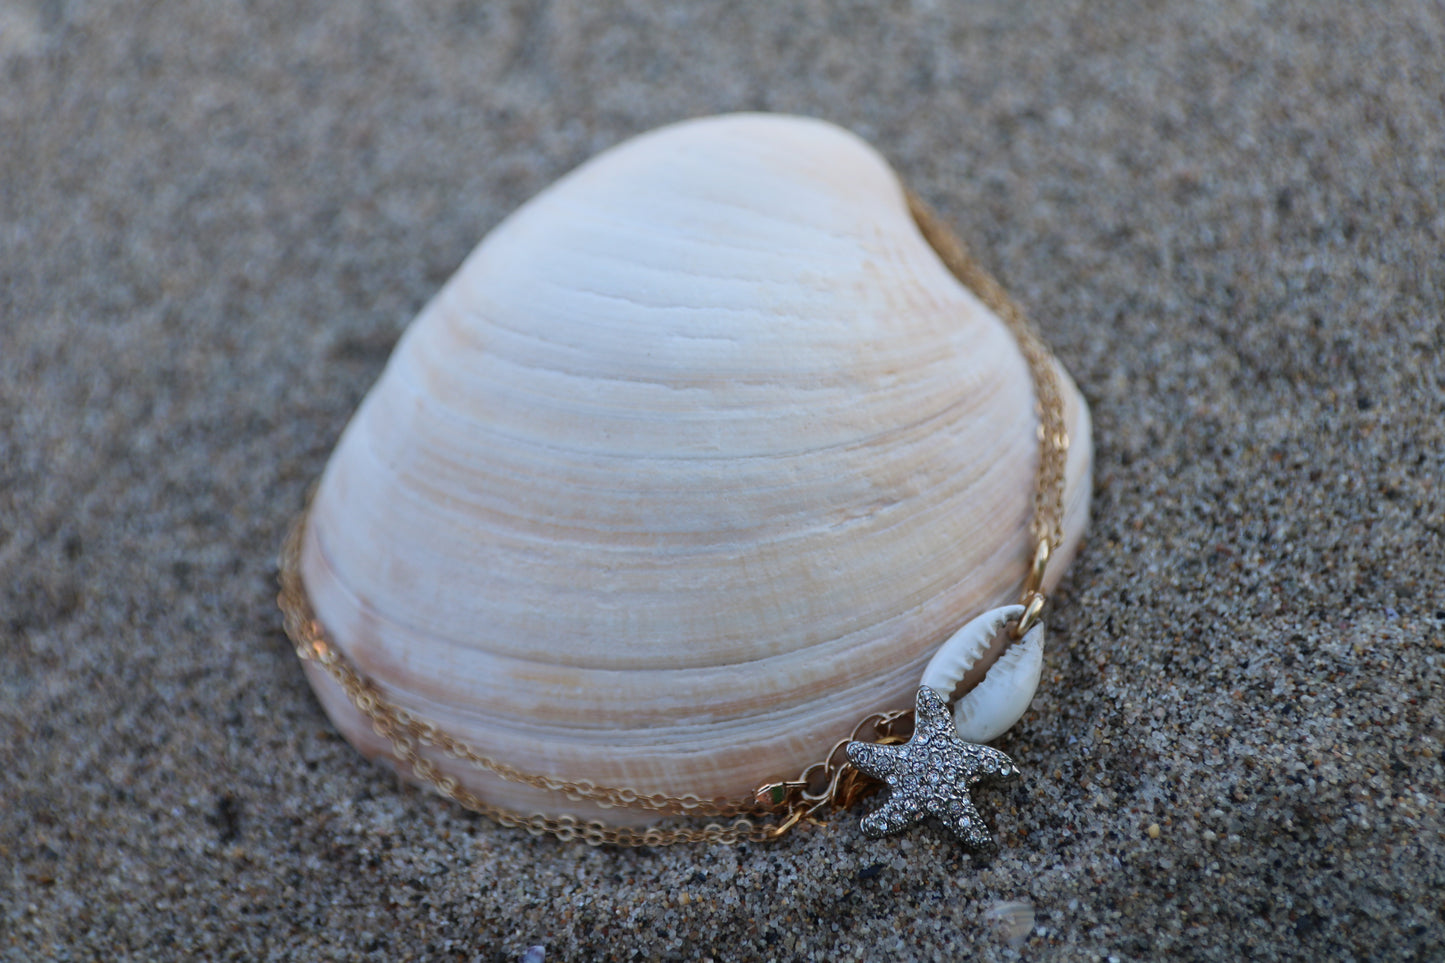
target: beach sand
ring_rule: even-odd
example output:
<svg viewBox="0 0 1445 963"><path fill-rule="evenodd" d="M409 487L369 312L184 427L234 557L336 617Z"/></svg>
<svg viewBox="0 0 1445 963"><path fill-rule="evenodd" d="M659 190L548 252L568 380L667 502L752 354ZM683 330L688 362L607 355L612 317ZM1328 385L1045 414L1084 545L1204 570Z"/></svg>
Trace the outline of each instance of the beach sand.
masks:
<svg viewBox="0 0 1445 963"><path fill-rule="evenodd" d="M136 4L0 1L0 960L518 960L534 945L553 960L1437 960L1445 958L1445 493L1445 8L1434 0L1148 3L593 2ZM401 330L484 234L512 209L600 149L672 120L740 109L832 119L875 144L1025 306L1092 406L1096 458L1092 529L1052 603L1044 682L1029 714L998 743L1026 772L1019 784L978 794L1002 851L980 866L935 826L872 842L857 831L858 809L770 844L591 850L496 827L369 764L336 735L305 682L274 607L276 554L286 527ZM1010 933L998 904L1024 903L1034 926Z"/></svg>

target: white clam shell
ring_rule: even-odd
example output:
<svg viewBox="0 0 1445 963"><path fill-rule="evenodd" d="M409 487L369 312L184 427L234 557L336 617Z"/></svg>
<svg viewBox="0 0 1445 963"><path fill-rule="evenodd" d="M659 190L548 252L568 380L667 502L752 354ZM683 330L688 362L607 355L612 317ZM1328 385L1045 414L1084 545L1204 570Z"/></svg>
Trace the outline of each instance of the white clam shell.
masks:
<svg viewBox="0 0 1445 963"><path fill-rule="evenodd" d="M1039 685L1043 658L1044 624L1040 622L1007 648L988 669L983 679L954 703L953 716L956 730L961 738L971 743L987 743L1007 731L1027 710ZM941 646L925 669L921 681L947 700L964 677L989 651L1006 623L1019 618L1025 612L1022 605L1010 605L986 612L970 621Z"/></svg>
<svg viewBox="0 0 1445 963"><path fill-rule="evenodd" d="M873 150L851 134L817 120L738 114L668 127L605 152L525 205L490 233L410 327L339 442L316 492L300 562L312 606L335 644L393 700L518 770L653 792L746 798L760 782L793 777L872 711L911 705L919 666L964 618L1016 594L1032 550L1028 532L1037 453L1032 383L1015 341L997 318L948 273L912 223L899 181ZM1086 525L1090 447L1087 408L1063 374L1069 448L1063 541L1048 574L1061 575ZM621 822L650 817L568 800L436 757L437 765L495 804L525 811L574 812ZM308 665L311 681L341 731L369 756L390 750L325 672Z"/></svg>

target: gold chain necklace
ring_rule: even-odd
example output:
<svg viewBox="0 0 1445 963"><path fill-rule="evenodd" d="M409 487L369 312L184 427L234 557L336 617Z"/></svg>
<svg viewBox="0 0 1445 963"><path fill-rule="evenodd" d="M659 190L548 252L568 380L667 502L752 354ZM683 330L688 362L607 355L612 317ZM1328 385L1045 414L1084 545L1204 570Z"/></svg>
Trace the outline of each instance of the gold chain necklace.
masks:
<svg viewBox="0 0 1445 963"><path fill-rule="evenodd" d="M874 836L904 828L925 814L940 816L968 845L984 849L990 841L964 814L961 829L928 799L920 800L919 767L938 767L937 743L947 737L926 687L921 688L917 709L871 714L794 780L762 785L751 798L732 800L671 795L523 772L490 756L388 699L330 641L311 607L300 574L300 550L307 517L304 511L291 526L279 559L279 607L299 658L324 668L390 747L395 758L437 793L504 826L596 845L656 846L699 841L726 842L777 840L798 824L850 806L884 779L892 791L890 806L864 821L864 832ZM959 240L919 198L908 193L910 211L924 237L953 274L1005 323L1017 342L1029 370L1035 396L1039 455L1030 528L1035 547L1019 601L1024 611L1009 629L1016 641L1037 624L1045 601L1041 586L1049 557L1061 542L1068 437L1064 423L1064 403L1054 359L1021 310L998 283L970 257ZM712 818L704 825L617 827L568 815L525 814L492 805L445 773L421 751L431 748L499 778L607 807L652 812L660 817ZM971 785L988 776L1007 777L1017 773L1002 752L960 742L945 748L942 762L957 770L957 780ZM935 805L954 808L956 795ZM904 745L912 723L919 734ZM930 738L936 749L931 759L925 755Z"/></svg>

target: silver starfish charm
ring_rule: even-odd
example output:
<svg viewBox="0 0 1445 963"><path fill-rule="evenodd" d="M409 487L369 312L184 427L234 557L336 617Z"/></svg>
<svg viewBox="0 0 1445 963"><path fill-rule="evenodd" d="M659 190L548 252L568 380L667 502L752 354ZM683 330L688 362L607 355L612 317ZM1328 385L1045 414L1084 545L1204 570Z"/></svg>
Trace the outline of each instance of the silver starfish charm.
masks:
<svg viewBox="0 0 1445 963"><path fill-rule="evenodd" d="M860 771L888 783L889 797L885 804L862 819L861 830L872 839L911 828L927 816L934 816L970 849L989 851L995 845L967 791L984 779L1012 779L1020 774L1008 756L993 748L967 743L958 737L945 700L928 686L920 686L916 698L915 733L904 746L855 741L846 746L847 757Z"/></svg>

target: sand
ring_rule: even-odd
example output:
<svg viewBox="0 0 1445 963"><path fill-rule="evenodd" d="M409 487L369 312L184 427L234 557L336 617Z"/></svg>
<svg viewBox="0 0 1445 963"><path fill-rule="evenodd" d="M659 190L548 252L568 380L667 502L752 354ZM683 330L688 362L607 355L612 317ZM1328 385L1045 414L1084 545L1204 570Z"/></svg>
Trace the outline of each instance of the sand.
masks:
<svg viewBox="0 0 1445 963"><path fill-rule="evenodd" d="M0 959L515 960L541 945L548 960L1346 960L1445 959L1445 694L1445 8L1433 0L1250 2L638 2L115 4L0 1ZM850 127L879 147L1025 305L1091 402L1097 469L1091 535L1053 602L1044 684L1030 714L999 743L1027 772L1020 785L980 794L1003 850L981 867L936 827L873 843L846 813L777 844L593 850L497 828L368 764L335 734L306 685L274 610L275 554L286 525L404 325L501 216L596 151L670 120L741 109L811 114ZM1025 903L1035 925L1011 930L992 919L1000 902Z"/></svg>

